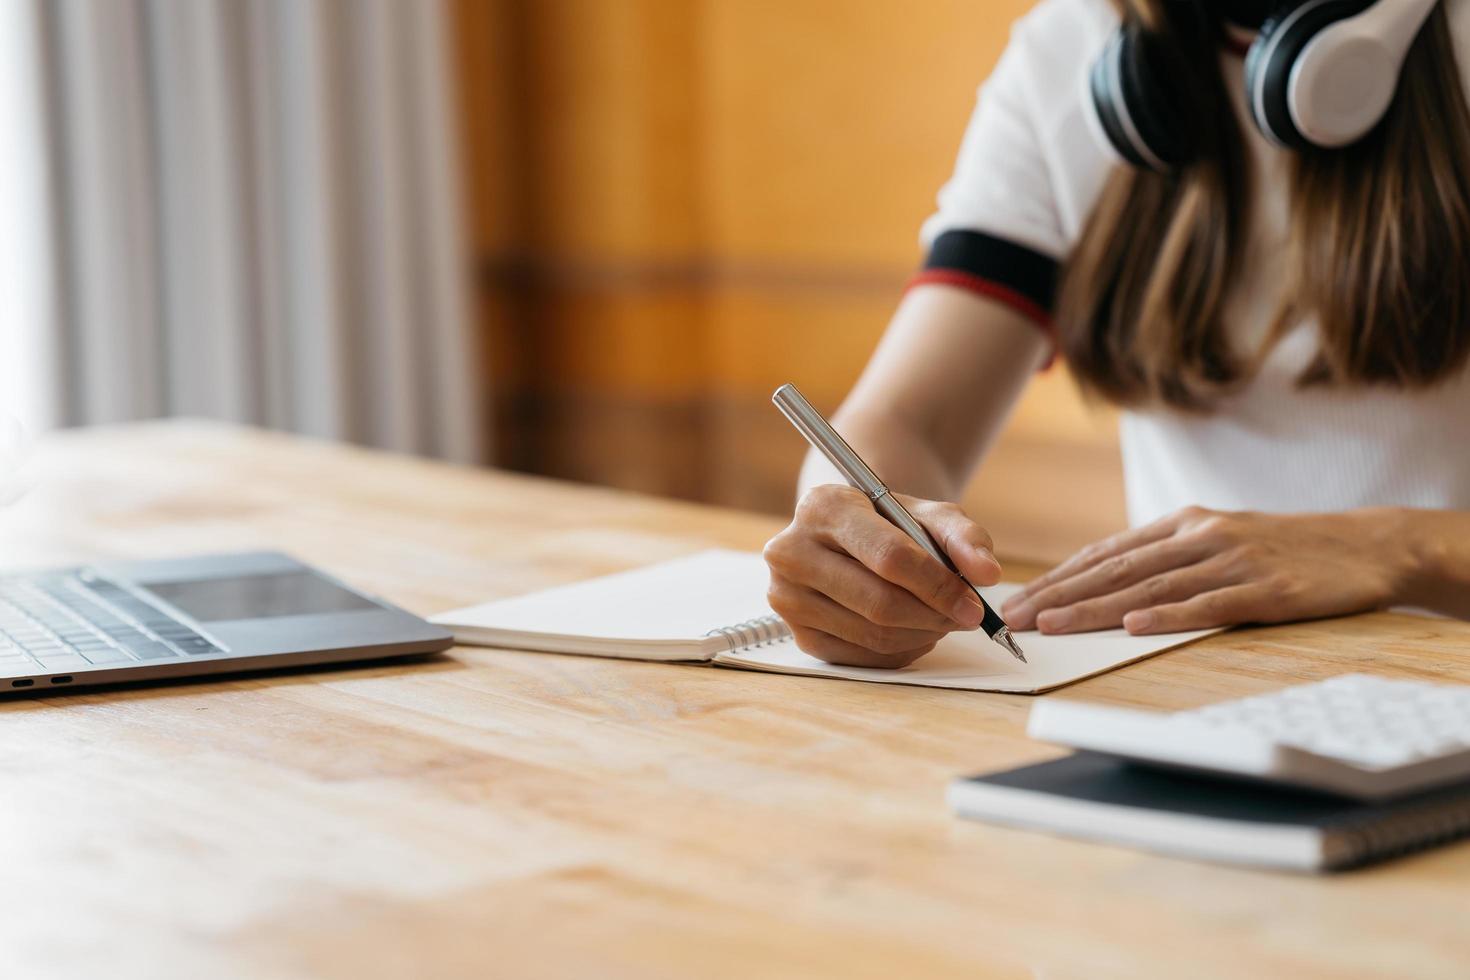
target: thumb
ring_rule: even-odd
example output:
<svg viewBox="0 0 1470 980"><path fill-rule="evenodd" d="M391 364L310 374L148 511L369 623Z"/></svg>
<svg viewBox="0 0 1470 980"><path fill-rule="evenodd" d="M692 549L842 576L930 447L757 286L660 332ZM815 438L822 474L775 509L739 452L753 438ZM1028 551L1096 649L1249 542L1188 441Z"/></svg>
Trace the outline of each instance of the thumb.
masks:
<svg viewBox="0 0 1470 980"><path fill-rule="evenodd" d="M925 528L968 580L976 586L994 585L1001 579L1001 567L994 555L991 536L985 529L974 521L956 504L897 495L900 501Z"/></svg>

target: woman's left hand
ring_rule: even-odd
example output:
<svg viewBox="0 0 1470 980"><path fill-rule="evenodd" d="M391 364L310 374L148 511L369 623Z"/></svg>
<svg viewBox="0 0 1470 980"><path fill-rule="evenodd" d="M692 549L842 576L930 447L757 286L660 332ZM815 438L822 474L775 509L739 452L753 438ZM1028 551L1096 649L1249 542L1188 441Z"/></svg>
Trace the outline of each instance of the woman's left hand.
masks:
<svg viewBox="0 0 1470 980"><path fill-rule="evenodd" d="M1147 526L1127 531L1090 546L1030 584L1002 606L1002 615L1015 630L1036 628L1045 633L1070 633L1122 626L1134 634L1160 633L1234 625L1249 622L1270 623L1347 614L1395 604L1403 594L1413 568L1399 528L1402 512L1386 508L1329 514L1275 515L1187 508Z"/></svg>

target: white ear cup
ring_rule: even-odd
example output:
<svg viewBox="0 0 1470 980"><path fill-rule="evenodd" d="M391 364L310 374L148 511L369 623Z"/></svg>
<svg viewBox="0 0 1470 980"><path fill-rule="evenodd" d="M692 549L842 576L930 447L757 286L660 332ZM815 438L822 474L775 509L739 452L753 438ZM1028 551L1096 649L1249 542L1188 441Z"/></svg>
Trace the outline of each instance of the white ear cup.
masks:
<svg viewBox="0 0 1470 980"><path fill-rule="evenodd" d="M1323 34L1310 43L1291 71L1288 86L1288 103L1295 126L1308 141L1323 148L1343 147L1357 141L1376 125L1386 112L1396 92L1398 71L1402 60L1375 39L1356 37L1330 42L1331 54L1314 56L1314 48L1320 51L1328 47Z"/></svg>
<svg viewBox="0 0 1470 980"><path fill-rule="evenodd" d="M1290 70L1286 103L1297 130L1310 142L1325 149L1346 146L1363 137L1382 119L1393 99L1404 59L1437 0L1379 0L1360 14L1343 19L1323 29L1304 46Z"/></svg>

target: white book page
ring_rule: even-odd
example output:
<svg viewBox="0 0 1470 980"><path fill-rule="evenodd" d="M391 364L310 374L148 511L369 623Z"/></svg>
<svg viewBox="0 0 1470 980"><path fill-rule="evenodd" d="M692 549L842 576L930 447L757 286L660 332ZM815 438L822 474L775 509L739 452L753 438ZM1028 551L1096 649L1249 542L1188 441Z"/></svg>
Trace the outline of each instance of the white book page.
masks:
<svg viewBox="0 0 1470 980"><path fill-rule="evenodd" d="M771 614L765 601L767 570L759 555L735 551L713 550L638 569L436 615L430 620L452 630L461 642L528 647L566 652L597 653L600 646L619 656L638 656L637 647L656 649L672 645L684 649L714 645L706 636L713 630Z"/></svg>
<svg viewBox="0 0 1470 980"><path fill-rule="evenodd" d="M1068 635L1044 635L1034 631L1014 634L1029 660L1024 665L979 631L950 633L934 650L909 667L896 670L835 666L804 654L789 640L736 653L723 653L714 658L717 663L766 671L876 682L995 692L1034 693L1044 691L1130 663L1218 631L1212 630L1135 637L1120 629ZM1023 586L1004 583L980 591L995 609Z"/></svg>

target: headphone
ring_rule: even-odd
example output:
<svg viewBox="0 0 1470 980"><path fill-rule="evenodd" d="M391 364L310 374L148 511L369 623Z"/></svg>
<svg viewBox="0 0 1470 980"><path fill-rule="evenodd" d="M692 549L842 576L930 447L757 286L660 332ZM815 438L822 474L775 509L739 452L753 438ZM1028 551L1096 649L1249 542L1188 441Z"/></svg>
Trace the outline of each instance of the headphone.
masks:
<svg viewBox="0 0 1470 980"><path fill-rule="evenodd" d="M1300 0L1289 3L1265 21L1247 54L1244 67L1246 101L1255 125L1267 139L1284 148L1342 148L1361 139L1381 121L1393 100L1404 59L1437 0ZM1194 128L1200 125L1180 63L1184 55L1169 41L1129 17L1111 36L1091 69L1088 83L1096 121L1111 150L1136 167L1168 172L1192 161L1198 153Z"/></svg>

